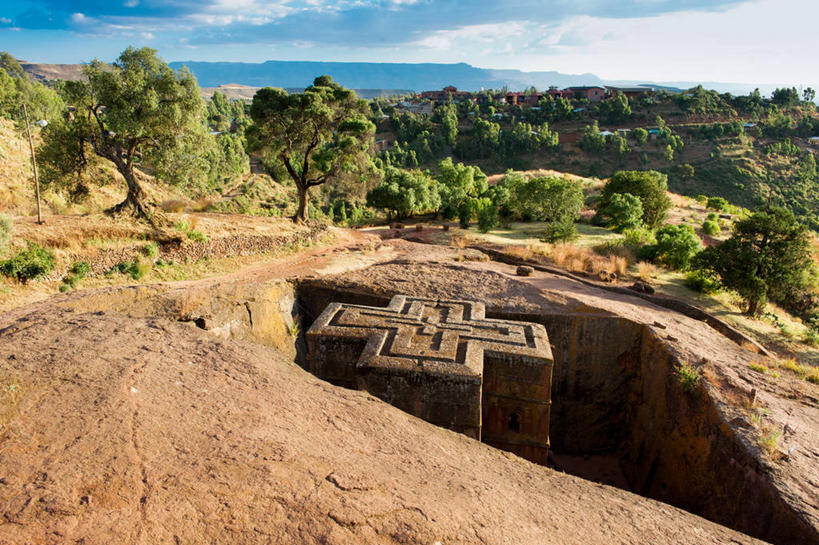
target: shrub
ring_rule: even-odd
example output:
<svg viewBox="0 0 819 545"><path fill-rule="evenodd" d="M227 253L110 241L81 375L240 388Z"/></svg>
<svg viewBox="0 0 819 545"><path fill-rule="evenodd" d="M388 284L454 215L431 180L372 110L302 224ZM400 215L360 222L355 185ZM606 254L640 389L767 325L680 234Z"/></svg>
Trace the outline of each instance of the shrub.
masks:
<svg viewBox="0 0 819 545"><path fill-rule="evenodd" d="M702 227L703 232L707 235L712 236L720 233L721 229L718 223L714 221L707 220L703 222Z"/></svg>
<svg viewBox="0 0 819 545"><path fill-rule="evenodd" d="M720 211L725 211L729 205L728 201L721 197L710 197L707 201L707 208Z"/></svg>
<svg viewBox="0 0 819 545"><path fill-rule="evenodd" d="M200 231L196 230L191 230L186 233L187 238L195 242L207 243L209 239L205 234Z"/></svg>
<svg viewBox="0 0 819 545"><path fill-rule="evenodd" d="M0 252L4 252L12 238L13 230L13 220L8 215L0 213Z"/></svg>
<svg viewBox="0 0 819 545"><path fill-rule="evenodd" d="M624 240L627 245L635 249L639 248L648 244L654 244L656 240L653 233L649 230L641 228L636 228L632 229L624 230Z"/></svg>
<svg viewBox="0 0 819 545"><path fill-rule="evenodd" d="M80 281L86 277L91 271L89 263L82 261L78 261L73 264L66 275L63 279L59 289L62 293L76 288L79 285Z"/></svg>
<svg viewBox="0 0 819 545"><path fill-rule="evenodd" d="M116 265L111 269L110 273L116 273L116 272L129 275L134 280L138 280L145 276L150 271L151 267L149 263L143 263L136 258L131 261L122 262Z"/></svg>
<svg viewBox="0 0 819 545"><path fill-rule="evenodd" d="M683 361L676 367L675 372L676 376L679 381L684 392L689 393L693 392L696 388L699 382L701 377L699 372L696 368L686 361Z"/></svg>
<svg viewBox="0 0 819 545"><path fill-rule="evenodd" d="M803 337L803 342L808 345L816 347L819 346L819 329L815 328L810 328L806 330L806 331Z"/></svg>
<svg viewBox="0 0 819 545"><path fill-rule="evenodd" d="M720 288L720 282L702 271L698 271L689 272L685 280L685 285L692 290L710 295L718 293Z"/></svg>
<svg viewBox="0 0 819 545"><path fill-rule="evenodd" d="M159 253L159 248L157 243L152 241L148 243L143 247L143 251L146 256L150 258L154 258L158 257Z"/></svg>
<svg viewBox="0 0 819 545"><path fill-rule="evenodd" d="M642 256L661 263L673 269L680 270L687 270L690 266L694 257L702 250L702 244L692 227L685 225L679 225L667 224L656 233L657 243L643 248Z"/></svg>
<svg viewBox="0 0 819 545"><path fill-rule="evenodd" d="M552 243L568 241L574 239L577 233L574 223L567 221L563 222L554 222L548 225L543 234L540 240L544 242Z"/></svg>
<svg viewBox="0 0 819 545"><path fill-rule="evenodd" d="M708 197L705 195L699 194L701 195L697 195L695 199L699 204L706 205L707 201L708 201Z"/></svg>
<svg viewBox="0 0 819 545"><path fill-rule="evenodd" d="M26 248L18 252L10 259L0 262L0 272L7 277L14 278L26 284L29 280L34 280L39 279L47 275L54 269L56 260L54 253L50 250L42 247L35 243L28 242Z"/></svg>

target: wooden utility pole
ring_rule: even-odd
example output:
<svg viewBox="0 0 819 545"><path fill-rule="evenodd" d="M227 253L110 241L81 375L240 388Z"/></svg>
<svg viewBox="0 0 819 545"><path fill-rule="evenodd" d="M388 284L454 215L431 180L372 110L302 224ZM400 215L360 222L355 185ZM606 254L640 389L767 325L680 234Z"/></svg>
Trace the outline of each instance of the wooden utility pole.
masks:
<svg viewBox="0 0 819 545"><path fill-rule="evenodd" d="M37 168L35 154L26 105L23 102L22 106L25 120L28 139L30 147L31 159L34 176L37 208L37 223L42 224L40 197L40 192Z"/></svg>

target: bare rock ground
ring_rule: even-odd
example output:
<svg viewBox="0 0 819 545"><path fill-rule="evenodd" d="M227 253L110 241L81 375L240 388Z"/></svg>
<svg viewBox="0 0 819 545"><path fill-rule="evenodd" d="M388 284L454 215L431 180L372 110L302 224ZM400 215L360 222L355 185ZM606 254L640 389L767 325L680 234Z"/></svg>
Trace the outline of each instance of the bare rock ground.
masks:
<svg viewBox="0 0 819 545"><path fill-rule="evenodd" d="M76 302L92 294L77 293L13 311L0 319L0 379L4 388L14 387L15 397L5 396L0 430L0 544L41 543L442 543L600 544L754 543L758 541L668 505L541 467L407 415L365 394L334 387L312 377L275 349L242 340L220 339L193 326L126 311L89 311ZM524 282L514 278L514 268L491 263L466 263L450 269L420 261L452 261L452 251L399 242L368 254L367 264L399 258L417 261L358 268L344 248L314 251L310 256L199 283L209 285L346 271L344 281L367 283L376 289L494 299L513 306L567 305L590 312L623 312L647 323L661 320L683 349L718 357L727 349L725 380L739 380L748 357L692 322L642 302L611 299L589 288L537 272ZM790 400L773 386L760 384L760 395L769 397L773 418L815 418L816 404ZM786 488L798 501L810 501L816 464L807 455L798 465L777 470L804 489ZM812 422L804 422L797 440L819 451Z"/></svg>
<svg viewBox="0 0 819 545"><path fill-rule="evenodd" d="M4 323L0 335L0 368L5 376L12 374L24 393L0 446L0 543L407 543L645 543L753 543L751 539L672 507L540 467L404 414L363 393L344 390L319 381L266 347L229 340L217 340L198 329L173 322L51 308Z"/></svg>

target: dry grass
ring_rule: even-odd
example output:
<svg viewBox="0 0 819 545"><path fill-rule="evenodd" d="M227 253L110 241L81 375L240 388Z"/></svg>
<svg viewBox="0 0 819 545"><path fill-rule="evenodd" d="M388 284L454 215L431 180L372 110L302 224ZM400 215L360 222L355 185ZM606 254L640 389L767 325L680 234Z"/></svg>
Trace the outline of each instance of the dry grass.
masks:
<svg viewBox="0 0 819 545"><path fill-rule="evenodd" d="M170 213L178 213L182 212L188 208L191 202L181 199L169 199L171 200L166 200L160 203L159 206L163 211Z"/></svg>
<svg viewBox="0 0 819 545"><path fill-rule="evenodd" d="M657 274L657 267L653 264L649 262L640 261L636 265L639 278L644 282L650 283Z"/></svg>
<svg viewBox="0 0 819 545"><path fill-rule="evenodd" d="M551 249L551 257L556 266L565 268L570 271L575 272L588 273L595 276L605 272L610 278L616 276L621 277L626 275L629 264L629 260L625 256L615 255L602 256L595 254L589 247L578 246L571 244L558 244Z"/></svg>
<svg viewBox="0 0 819 545"><path fill-rule="evenodd" d="M462 235L452 235L450 238L450 245L454 246L454 247L462 249L468 246L471 240L466 236Z"/></svg>

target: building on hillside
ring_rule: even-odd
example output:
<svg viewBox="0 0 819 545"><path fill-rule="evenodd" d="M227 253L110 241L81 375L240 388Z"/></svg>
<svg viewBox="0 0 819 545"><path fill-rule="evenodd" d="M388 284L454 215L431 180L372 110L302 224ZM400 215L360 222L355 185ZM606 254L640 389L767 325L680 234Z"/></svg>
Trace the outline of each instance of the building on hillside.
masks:
<svg viewBox="0 0 819 545"><path fill-rule="evenodd" d="M622 92L628 99L638 98L651 95L656 91L656 88L648 86L624 87L606 86L607 91L610 96L614 96L618 92Z"/></svg>
<svg viewBox="0 0 819 545"><path fill-rule="evenodd" d="M553 98L553 99L562 98L564 97L564 91L560 90L556 88L551 88L547 91L546 95L547 94Z"/></svg>
<svg viewBox="0 0 819 545"><path fill-rule="evenodd" d="M570 87L563 90L563 94L569 98L585 98L589 100L589 102L597 102L601 101L607 97L607 91L605 87L599 86L580 86L576 87Z"/></svg>
<svg viewBox="0 0 819 545"><path fill-rule="evenodd" d="M813 136L807 139L810 146L818 146L819 148L819 136Z"/></svg>
<svg viewBox="0 0 819 545"><path fill-rule="evenodd" d="M425 91L421 93L420 98L422 99L429 100L437 104L443 104L451 100L456 103L467 101L476 101L476 96L472 93L464 91L459 91L455 86L448 86L439 91Z"/></svg>

